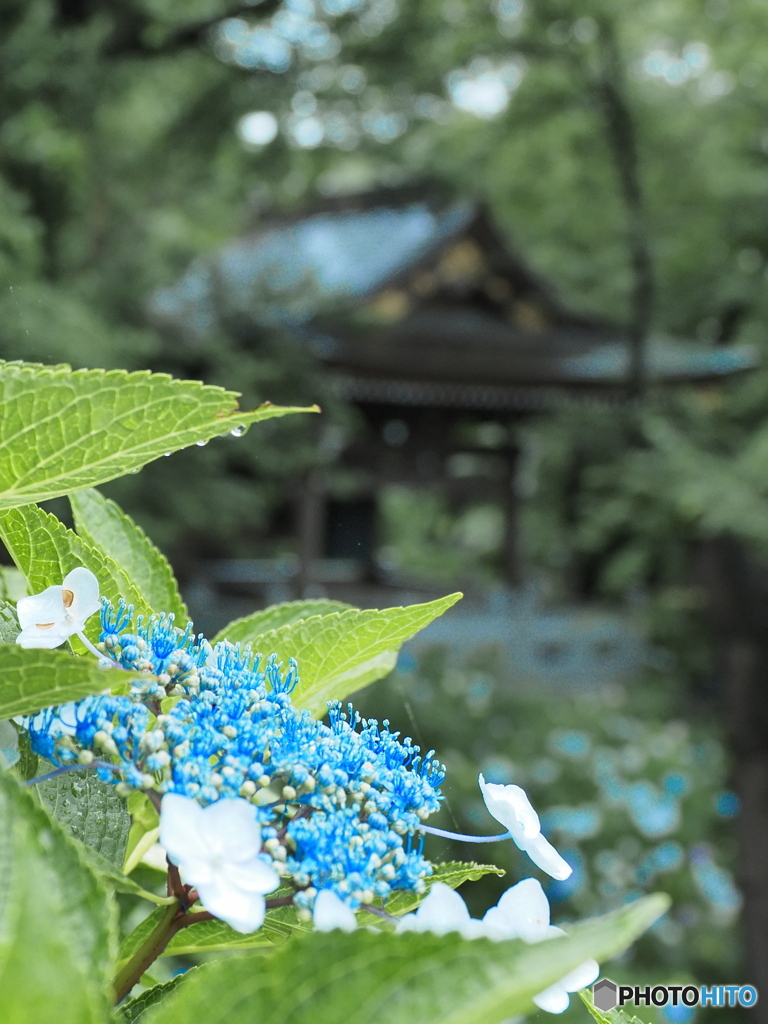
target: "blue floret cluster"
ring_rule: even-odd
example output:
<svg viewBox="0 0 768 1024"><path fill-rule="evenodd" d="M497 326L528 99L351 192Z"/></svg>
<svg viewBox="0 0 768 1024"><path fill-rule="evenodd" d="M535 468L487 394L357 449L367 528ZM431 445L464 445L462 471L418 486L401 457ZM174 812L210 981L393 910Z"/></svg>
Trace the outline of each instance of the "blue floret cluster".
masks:
<svg viewBox="0 0 768 1024"><path fill-rule="evenodd" d="M131 674L126 696L98 695L43 712L25 721L33 750L59 766L94 762L102 779L116 782L123 794L135 789L184 795L204 805L238 796L253 803L266 850L297 889L296 904L310 908L318 889L333 889L352 909L400 889L421 893L432 866L423 856L418 825L439 807L444 768L405 737L336 703L330 704L327 724L292 705L291 694L298 682L298 668L292 660L284 671L273 656L267 658L226 642L212 646L201 636L175 627L172 615L133 622L131 609L103 602L101 650Z"/></svg>

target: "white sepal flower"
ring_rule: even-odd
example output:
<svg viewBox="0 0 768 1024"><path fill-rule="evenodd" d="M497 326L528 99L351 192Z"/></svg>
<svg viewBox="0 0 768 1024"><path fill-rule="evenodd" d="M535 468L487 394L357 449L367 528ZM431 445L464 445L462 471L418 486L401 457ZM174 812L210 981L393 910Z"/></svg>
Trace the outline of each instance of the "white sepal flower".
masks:
<svg viewBox="0 0 768 1024"><path fill-rule="evenodd" d="M443 882L435 882L426 897L415 912L403 916L398 923L398 931L431 932L438 935L444 935L450 932L458 932L466 939L481 937L485 934L482 922L471 918L467 907L462 897Z"/></svg>
<svg viewBox="0 0 768 1024"><path fill-rule="evenodd" d="M568 864L541 833L539 819L523 789L515 785L502 785L486 783L482 774L479 775L479 783L486 806L492 816L508 829L516 845L531 858L536 865L556 879L561 880L570 876L572 869Z"/></svg>
<svg viewBox="0 0 768 1024"><path fill-rule="evenodd" d="M21 631L16 641L23 648L56 648L71 636L82 631L88 618L100 608L98 580L91 571L81 566L68 573L61 585L50 586L39 594L21 598L16 605Z"/></svg>
<svg viewBox="0 0 768 1024"><path fill-rule="evenodd" d="M529 943L536 943L565 933L560 929L550 925L550 910L547 898L539 882L531 878L519 882L504 893L496 906L487 912L482 923L489 938L497 940L520 938ZM569 992L574 992L592 983L599 975L599 965L591 958L568 973L551 986L536 995L533 1000L540 1008L552 1013L561 1013L569 1007Z"/></svg>
<svg viewBox="0 0 768 1024"><path fill-rule="evenodd" d="M541 884L536 879L528 878L507 889L500 898L496 906L488 910L482 920L489 937L496 939L522 938L525 942L536 942L547 937L550 926L550 906Z"/></svg>
<svg viewBox="0 0 768 1024"><path fill-rule="evenodd" d="M330 890L324 888L316 897L313 914L314 927L316 931L327 932L338 929L347 932L354 931L358 925L353 911L337 894Z"/></svg>
<svg viewBox="0 0 768 1024"><path fill-rule="evenodd" d="M172 862L178 866L184 882L195 887L204 908L242 934L253 932L263 924L265 912L264 895L279 887L279 875L259 855L262 847L261 830L256 820L254 806L242 798L222 799L204 808L194 800L177 794L166 794L162 800L160 820L160 841Z"/></svg>

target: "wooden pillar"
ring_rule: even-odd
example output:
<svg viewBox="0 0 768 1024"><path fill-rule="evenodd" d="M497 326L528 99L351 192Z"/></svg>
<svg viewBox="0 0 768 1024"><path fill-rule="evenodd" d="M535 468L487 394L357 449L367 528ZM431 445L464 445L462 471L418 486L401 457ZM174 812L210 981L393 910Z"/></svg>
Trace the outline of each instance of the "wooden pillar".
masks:
<svg viewBox="0 0 768 1024"><path fill-rule="evenodd" d="M515 446L507 451L507 463L508 469L504 483L503 507L505 518L503 557L503 574L506 585L513 590L522 584L522 574L520 562L520 531L519 498L517 484L517 473L520 450Z"/></svg>
<svg viewBox="0 0 768 1024"><path fill-rule="evenodd" d="M298 490L296 500L296 513L299 567L296 588L298 598L310 596L310 589L313 583L313 566L324 554L327 497L321 475L315 471L310 471L303 478Z"/></svg>

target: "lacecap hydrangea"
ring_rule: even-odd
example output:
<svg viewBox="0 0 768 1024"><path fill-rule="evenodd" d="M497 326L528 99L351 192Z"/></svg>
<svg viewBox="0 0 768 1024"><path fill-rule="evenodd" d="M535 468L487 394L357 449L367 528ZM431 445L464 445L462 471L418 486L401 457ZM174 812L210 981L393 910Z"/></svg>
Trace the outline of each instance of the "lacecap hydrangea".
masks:
<svg viewBox="0 0 768 1024"><path fill-rule="evenodd" d="M175 627L172 615L133 620L132 609L103 601L99 651L131 674L128 694L94 696L23 719L34 751L59 766L93 763L101 779L115 782L124 795L135 789L190 798L204 807L226 798L243 798L251 804L263 838L263 857L296 888L296 904L310 909L319 890L332 890L352 909L388 897L395 889L422 893L432 865L422 856L421 823L439 807L444 770L429 751L424 757L412 741L336 702L329 705L328 724L293 706L291 694L298 682L297 665L291 660L285 670L276 660L224 642L213 647L200 635Z"/></svg>

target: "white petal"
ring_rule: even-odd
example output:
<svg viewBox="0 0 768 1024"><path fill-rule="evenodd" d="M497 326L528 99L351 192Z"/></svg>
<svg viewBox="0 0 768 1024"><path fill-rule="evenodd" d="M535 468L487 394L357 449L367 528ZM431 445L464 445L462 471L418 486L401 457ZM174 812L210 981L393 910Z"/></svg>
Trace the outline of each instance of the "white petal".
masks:
<svg viewBox="0 0 768 1024"><path fill-rule="evenodd" d="M16 606L21 630L16 642L24 648L41 648L52 649L61 645L75 630L66 620L66 613L61 596L62 586L52 586L37 595L21 598Z"/></svg>
<svg viewBox="0 0 768 1024"><path fill-rule="evenodd" d="M183 861L179 861L179 868L183 881L199 890L215 881L217 874L221 869L219 865L215 865L209 856L193 856L185 853Z"/></svg>
<svg viewBox="0 0 768 1024"><path fill-rule="evenodd" d="M550 910L548 900L538 880L530 878L523 880L505 891L496 906L488 911L483 920L495 936L507 938L520 937L529 942L537 941L545 936L550 920Z"/></svg>
<svg viewBox="0 0 768 1024"><path fill-rule="evenodd" d="M432 932L440 936L452 931L462 931L471 919L465 903L461 896L444 883L436 882L416 912L415 930Z"/></svg>
<svg viewBox="0 0 768 1024"><path fill-rule="evenodd" d="M555 879L562 880L569 877L572 872L572 868L547 840L543 835L539 834L536 838L526 840L523 844L518 844L523 851L527 853L536 865Z"/></svg>
<svg viewBox="0 0 768 1024"><path fill-rule="evenodd" d="M73 595L72 603L67 610L71 620L76 627L73 632L82 629L87 619L100 608L99 591L99 585L96 576L87 568L80 566L70 571L64 579L61 590L70 590Z"/></svg>
<svg viewBox="0 0 768 1024"><path fill-rule="evenodd" d="M598 964L595 960L589 959L559 980L558 984L564 988L567 992L575 992L588 986L598 977L600 969Z"/></svg>
<svg viewBox="0 0 768 1024"><path fill-rule="evenodd" d="M337 894L330 890L321 890L316 899L313 915L315 929L322 932L327 932L337 929L347 932L355 931L357 925L355 915L351 908L341 900Z"/></svg>
<svg viewBox="0 0 768 1024"><path fill-rule="evenodd" d="M487 937L496 940L503 940L516 938L520 937L515 925L513 921L496 906L489 909L485 914L482 920L485 931Z"/></svg>
<svg viewBox="0 0 768 1024"><path fill-rule="evenodd" d="M494 938L490 934L483 921L476 919L470 917L460 928L459 930L463 938L467 939L486 938Z"/></svg>
<svg viewBox="0 0 768 1024"><path fill-rule="evenodd" d="M229 881L244 892L264 895L273 891L280 886L280 878L276 871L261 859L255 858L248 863L236 862L227 862L222 868L226 873Z"/></svg>
<svg viewBox="0 0 768 1024"><path fill-rule="evenodd" d="M540 833L540 822L536 813L522 788L515 785L486 784L484 778L480 773L479 783L486 806L492 816L509 830L518 846L522 840L534 837Z"/></svg>
<svg viewBox="0 0 768 1024"><path fill-rule="evenodd" d="M533 1002L542 1009L548 1012L556 1014L564 1012L569 1007L569 996L565 989L558 983L556 983L537 995L533 997Z"/></svg>
<svg viewBox="0 0 768 1024"><path fill-rule="evenodd" d="M39 594L21 598L17 603L17 614L22 630L34 628L39 624L52 623L63 626L66 612L62 598L62 585L55 585L47 588Z"/></svg>
<svg viewBox="0 0 768 1024"><path fill-rule="evenodd" d="M225 869L217 873L210 883L198 887L198 892L202 904L211 914L227 923L236 931L247 934L258 929L263 922L266 910L264 897L256 893L245 893L229 883Z"/></svg>
<svg viewBox="0 0 768 1024"><path fill-rule="evenodd" d="M202 834L203 824L203 809L196 801L178 794L166 794L162 799L160 819L160 841L172 862L180 866L187 860L202 859L209 859L210 852Z"/></svg>
<svg viewBox="0 0 768 1024"><path fill-rule="evenodd" d="M261 831L256 819L254 806L242 798L222 799L203 809L203 816L200 828L210 850L221 856L228 862L251 861L261 849Z"/></svg>
<svg viewBox="0 0 768 1024"><path fill-rule="evenodd" d="M44 630L33 626L23 630L16 638L16 643L26 649L38 648L51 649L58 647L68 639L74 631L69 626L57 623L52 628Z"/></svg>
<svg viewBox="0 0 768 1024"><path fill-rule="evenodd" d="M416 931L420 931L419 923L415 912L413 912L400 917L397 924L397 931L401 932Z"/></svg>

